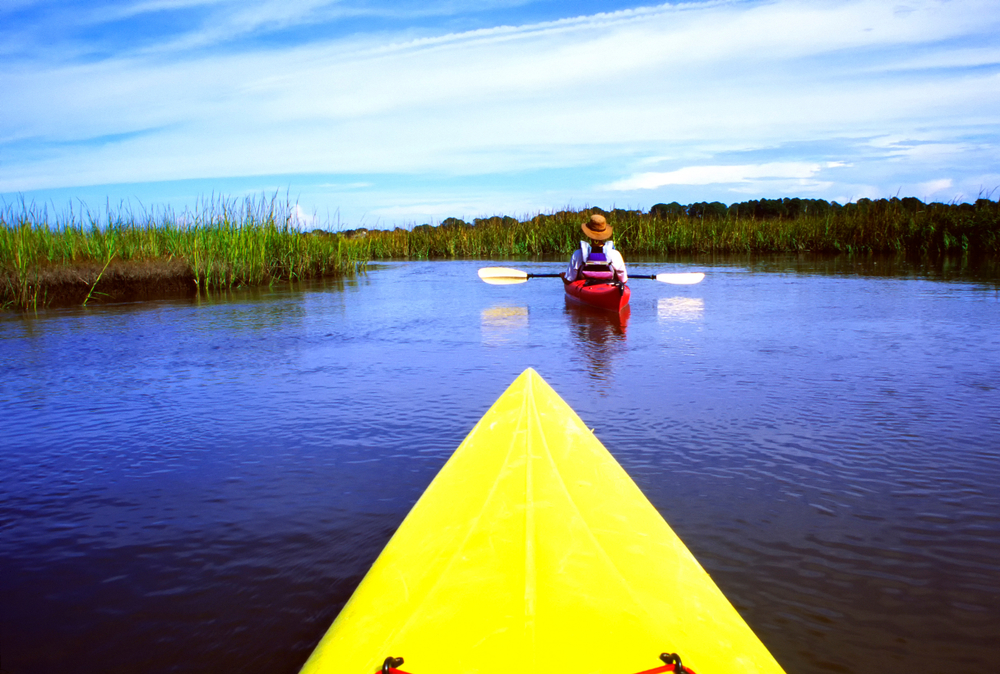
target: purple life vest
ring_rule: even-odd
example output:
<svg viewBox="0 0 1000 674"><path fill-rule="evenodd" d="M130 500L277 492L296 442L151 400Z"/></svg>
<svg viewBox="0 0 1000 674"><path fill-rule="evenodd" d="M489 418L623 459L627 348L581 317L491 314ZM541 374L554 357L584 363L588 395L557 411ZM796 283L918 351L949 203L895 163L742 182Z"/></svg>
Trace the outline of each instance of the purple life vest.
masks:
<svg viewBox="0 0 1000 674"><path fill-rule="evenodd" d="M612 281L616 276L611 266L610 253L614 249L613 242L607 241L601 248L595 249L586 242L581 242L581 250L585 262L581 270L582 278L598 281Z"/></svg>

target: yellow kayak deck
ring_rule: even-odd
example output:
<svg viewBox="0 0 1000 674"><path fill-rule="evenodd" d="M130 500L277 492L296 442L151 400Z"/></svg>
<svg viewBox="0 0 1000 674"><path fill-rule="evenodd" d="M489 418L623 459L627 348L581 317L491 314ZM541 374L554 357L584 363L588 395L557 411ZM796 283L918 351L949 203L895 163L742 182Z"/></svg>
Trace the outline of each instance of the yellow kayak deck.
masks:
<svg viewBox="0 0 1000 674"><path fill-rule="evenodd" d="M697 674L776 673L783 671L697 561L614 458L575 413L533 369L524 371L478 422L419 499L304 666L302 673L373 674L389 656L406 659L401 668L413 674L526 674L560 672L603 674L633 674L659 666L659 653L676 652Z"/></svg>

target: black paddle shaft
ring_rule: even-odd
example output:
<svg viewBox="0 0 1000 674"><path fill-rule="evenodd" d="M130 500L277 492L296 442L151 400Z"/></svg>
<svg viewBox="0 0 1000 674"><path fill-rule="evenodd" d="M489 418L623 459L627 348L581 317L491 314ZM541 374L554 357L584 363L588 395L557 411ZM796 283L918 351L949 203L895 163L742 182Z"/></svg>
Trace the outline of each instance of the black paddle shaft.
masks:
<svg viewBox="0 0 1000 674"><path fill-rule="evenodd" d="M544 274L528 273L526 278L551 278L562 277L562 274ZM638 279L650 279L655 280L657 275L637 275L629 274L629 279L637 278Z"/></svg>

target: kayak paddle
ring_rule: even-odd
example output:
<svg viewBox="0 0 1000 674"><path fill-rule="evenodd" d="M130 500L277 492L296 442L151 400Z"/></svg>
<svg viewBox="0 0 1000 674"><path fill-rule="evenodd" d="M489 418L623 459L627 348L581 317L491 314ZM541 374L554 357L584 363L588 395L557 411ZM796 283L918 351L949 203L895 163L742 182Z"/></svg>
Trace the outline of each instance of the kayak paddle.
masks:
<svg viewBox="0 0 1000 674"><path fill-rule="evenodd" d="M518 269L499 267L479 268L478 275L484 282L495 285L502 285L523 283L532 278L559 278L562 274L543 274L529 273ZM629 274L629 279L649 279L664 283L679 285L689 285L696 284L704 279L705 274L700 272L692 272L688 273L663 273L651 275L637 275Z"/></svg>

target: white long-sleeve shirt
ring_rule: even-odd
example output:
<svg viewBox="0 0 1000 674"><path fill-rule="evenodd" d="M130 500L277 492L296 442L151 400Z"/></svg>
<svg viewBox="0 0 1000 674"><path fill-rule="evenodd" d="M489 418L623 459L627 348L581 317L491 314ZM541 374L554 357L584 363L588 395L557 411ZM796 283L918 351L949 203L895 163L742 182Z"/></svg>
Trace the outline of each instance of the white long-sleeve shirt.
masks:
<svg viewBox="0 0 1000 674"><path fill-rule="evenodd" d="M572 281L577 279L580 271L586 262L582 251L579 247L572 255L565 273L565 277L567 281ZM612 249L608 257L611 268L615 271L618 280L626 283L628 279L627 272L623 257L617 249Z"/></svg>

